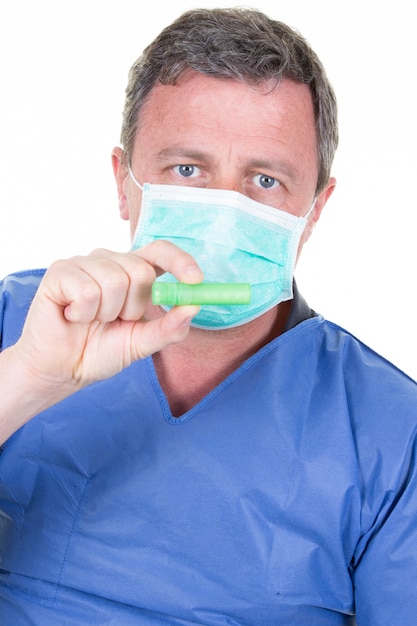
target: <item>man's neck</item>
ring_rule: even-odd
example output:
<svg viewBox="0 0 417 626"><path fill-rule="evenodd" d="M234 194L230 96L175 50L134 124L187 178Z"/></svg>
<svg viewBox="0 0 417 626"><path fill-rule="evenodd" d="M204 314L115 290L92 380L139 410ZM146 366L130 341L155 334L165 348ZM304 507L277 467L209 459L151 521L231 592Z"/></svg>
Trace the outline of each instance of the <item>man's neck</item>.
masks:
<svg viewBox="0 0 417 626"><path fill-rule="evenodd" d="M192 327L188 336L183 342L169 346L153 357L158 379L170 405L172 414L178 416L188 411L246 360L261 348L283 332L292 302L285 302L253 321L238 327L225 330L209 331Z"/></svg>

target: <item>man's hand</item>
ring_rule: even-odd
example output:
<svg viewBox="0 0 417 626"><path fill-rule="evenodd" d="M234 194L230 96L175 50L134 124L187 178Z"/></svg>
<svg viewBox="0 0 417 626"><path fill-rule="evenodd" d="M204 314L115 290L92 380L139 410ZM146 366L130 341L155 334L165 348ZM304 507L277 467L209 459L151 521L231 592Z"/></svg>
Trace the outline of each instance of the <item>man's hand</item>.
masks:
<svg viewBox="0 0 417 626"><path fill-rule="evenodd" d="M145 313L150 301L152 284L158 274L169 271L182 281L192 283L200 282L203 276L193 258L166 241L159 241L133 252L122 254L99 249L86 257L78 257L54 263L46 273L31 306L21 338L16 345L16 353L26 371L43 385L61 386L67 389L63 396L94 381L112 376L135 361L162 349L168 344L180 341L188 334L190 320L198 311L198 307L192 306L172 308L167 314L152 320L146 319Z"/></svg>

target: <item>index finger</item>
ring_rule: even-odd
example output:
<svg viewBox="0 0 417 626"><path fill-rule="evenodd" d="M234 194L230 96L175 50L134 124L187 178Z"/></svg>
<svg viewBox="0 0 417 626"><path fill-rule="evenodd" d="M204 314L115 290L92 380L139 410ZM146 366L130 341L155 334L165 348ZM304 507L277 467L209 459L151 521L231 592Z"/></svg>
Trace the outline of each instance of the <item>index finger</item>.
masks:
<svg viewBox="0 0 417 626"><path fill-rule="evenodd" d="M166 272L170 272L180 281L193 284L203 281L203 273L201 269L194 258L174 244L165 240L157 240L141 248L131 251L154 267L158 275Z"/></svg>

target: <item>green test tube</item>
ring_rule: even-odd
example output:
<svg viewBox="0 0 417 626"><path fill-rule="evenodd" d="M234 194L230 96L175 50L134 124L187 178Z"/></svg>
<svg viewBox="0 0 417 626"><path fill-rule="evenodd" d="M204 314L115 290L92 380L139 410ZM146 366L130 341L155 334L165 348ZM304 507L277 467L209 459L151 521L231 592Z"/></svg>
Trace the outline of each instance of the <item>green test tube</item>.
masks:
<svg viewBox="0 0 417 626"><path fill-rule="evenodd" d="M223 304L230 305L249 304L251 299L251 287L249 283L206 283L194 284L162 282L155 282L152 287L152 304L173 306L180 305L205 305Z"/></svg>

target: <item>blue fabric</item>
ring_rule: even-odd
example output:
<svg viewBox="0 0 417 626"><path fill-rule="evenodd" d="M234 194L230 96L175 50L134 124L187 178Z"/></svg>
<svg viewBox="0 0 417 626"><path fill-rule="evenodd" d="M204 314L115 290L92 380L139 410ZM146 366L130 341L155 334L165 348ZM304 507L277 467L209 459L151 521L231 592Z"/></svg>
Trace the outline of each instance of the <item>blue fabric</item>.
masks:
<svg viewBox="0 0 417 626"><path fill-rule="evenodd" d="M358 626L402 626L415 623L417 612L417 496L415 449L417 385L408 377L343 330L319 316L302 322L260 350L188 413L173 419L150 358L136 363L112 379L92 385L31 420L5 443L0 463L0 623L43 626L189 624L258 626L302 624L306 626L355 624L354 611ZM17 340L30 301L42 273L11 276L3 284L2 348Z"/></svg>

